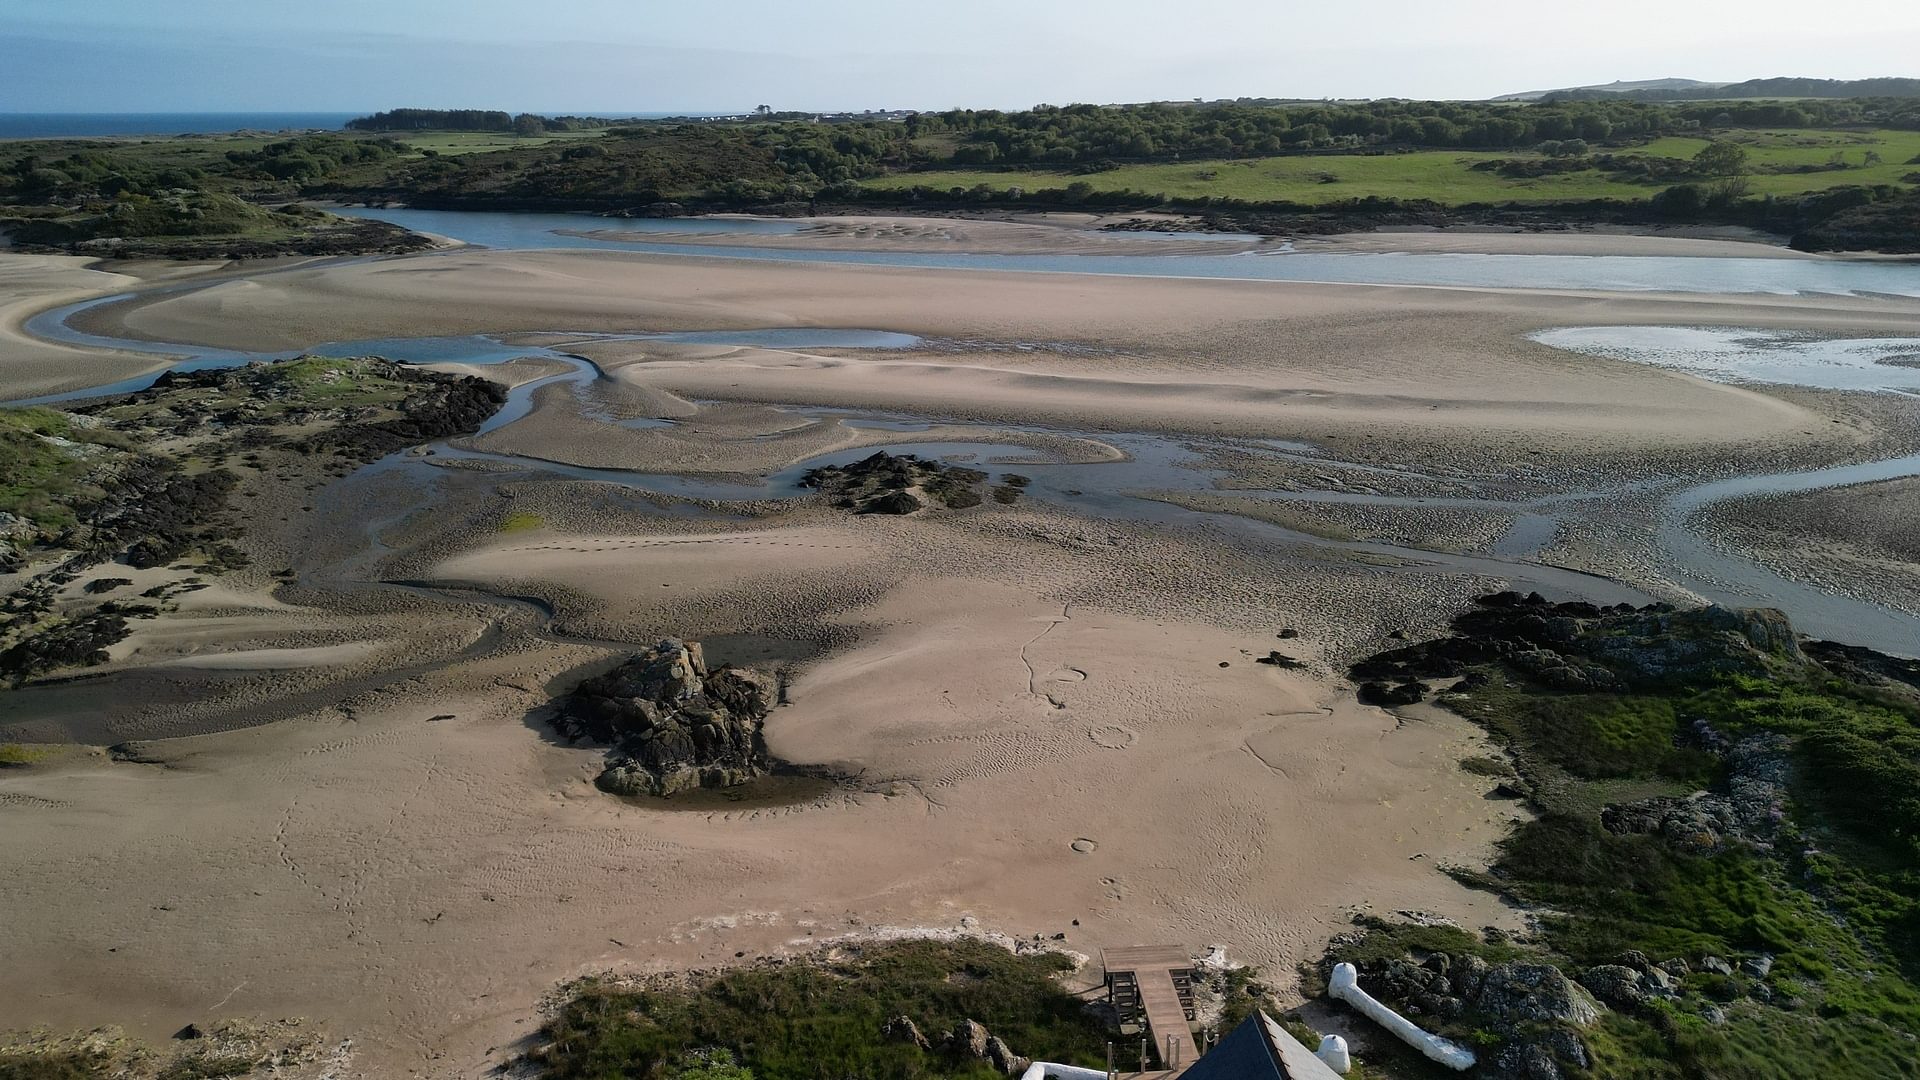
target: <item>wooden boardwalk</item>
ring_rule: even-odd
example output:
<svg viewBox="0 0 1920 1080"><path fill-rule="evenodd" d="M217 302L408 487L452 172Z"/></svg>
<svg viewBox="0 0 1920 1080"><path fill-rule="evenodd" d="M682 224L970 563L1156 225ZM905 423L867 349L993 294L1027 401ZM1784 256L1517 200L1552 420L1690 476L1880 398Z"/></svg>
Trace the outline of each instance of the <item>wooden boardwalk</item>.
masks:
<svg viewBox="0 0 1920 1080"><path fill-rule="evenodd" d="M1164 1067L1189 1066L1199 1055L1189 1024L1192 1016L1191 984L1193 967L1189 950L1179 946L1145 946L1103 950L1102 959L1110 999L1119 1011L1123 1022L1136 1019L1142 1022Z"/></svg>

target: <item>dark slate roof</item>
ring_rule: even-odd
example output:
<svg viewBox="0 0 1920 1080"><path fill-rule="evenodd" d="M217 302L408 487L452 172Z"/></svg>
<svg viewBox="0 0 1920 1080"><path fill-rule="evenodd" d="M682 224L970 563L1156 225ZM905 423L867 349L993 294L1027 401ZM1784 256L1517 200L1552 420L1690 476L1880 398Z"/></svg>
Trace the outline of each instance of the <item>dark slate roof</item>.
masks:
<svg viewBox="0 0 1920 1080"><path fill-rule="evenodd" d="M1340 1076L1263 1012L1256 1012L1235 1028L1182 1075L1182 1080L1340 1080Z"/></svg>

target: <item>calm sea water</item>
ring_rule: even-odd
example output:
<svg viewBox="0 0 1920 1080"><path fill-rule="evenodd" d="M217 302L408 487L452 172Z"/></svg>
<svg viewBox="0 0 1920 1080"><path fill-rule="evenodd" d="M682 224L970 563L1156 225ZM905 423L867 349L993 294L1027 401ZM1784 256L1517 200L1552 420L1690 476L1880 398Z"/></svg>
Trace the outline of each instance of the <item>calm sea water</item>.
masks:
<svg viewBox="0 0 1920 1080"><path fill-rule="evenodd" d="M240 130L339 129L349 120L365 113L256 112L252 113L78 113L64 114L36 113L0 113L0 139L42 138L223 133Z"/></svg>

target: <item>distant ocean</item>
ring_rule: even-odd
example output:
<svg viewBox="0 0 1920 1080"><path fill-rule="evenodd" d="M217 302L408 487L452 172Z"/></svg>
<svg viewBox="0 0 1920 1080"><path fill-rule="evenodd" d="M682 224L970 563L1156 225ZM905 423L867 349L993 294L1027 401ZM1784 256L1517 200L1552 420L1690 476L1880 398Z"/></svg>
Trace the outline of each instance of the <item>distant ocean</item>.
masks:
<svg viewBox="0 0 1920 1080"><path fill-rule="evenodd" d="M240 130L278 131L288 129L342 129L347 121L367 113L80 113L64 114L0 113L0 139L162 135L221 133Z"/></svg>

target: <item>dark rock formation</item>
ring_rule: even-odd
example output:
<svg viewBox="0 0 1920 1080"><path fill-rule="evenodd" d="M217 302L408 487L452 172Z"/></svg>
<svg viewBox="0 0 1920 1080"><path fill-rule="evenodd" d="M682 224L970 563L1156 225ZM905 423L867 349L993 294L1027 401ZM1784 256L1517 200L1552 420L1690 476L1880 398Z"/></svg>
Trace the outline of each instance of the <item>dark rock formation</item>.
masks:
<svg viewBox="0 0 1920 1080"><path fill-rule="evenodd" d="M990 1035L988 1028L976 1021L969 1019L961 1022L948 1034L947 1045L950 1051L958 1056L983 1059L987 1056Z"/></svg>
<svg viewBox="0 0 1920 1080"><path fill-rule="evenodd" d="M332 450L369 462L396 450L475 431L506 402L509 391L498 383L472 376L445 376L384 361L371 361L383 376L421 384L397 408L401 416L379 422L343 424L319 433L300 446L314 452Z"/></svg>
<svg viewBox="0 0 1920 1080"><path fill-rule="evenodd" d="M1871 686L1877 685L1904 691L1909 694L1920 694L1920 661L1888 656L1863 647L1828 641L1815 641L1805 645L1805 652L1836 674L1849 681Z"/></svg>
<svg viewBox="0 0 1920 1080"><path fill-rule="evenodd" d="M801 480L803 486L820 491L835 506L865 514L910 514L923 508L929 499L952 510L981 506L988 475L981 471L910 455L894 455L881 451L845 466L824 466L810 470ZM1016 500L1027 484L1026 478L1008 475L991 492L997 502L1010 503Z"/></svg>
<svg viewBox="0 0 1920 1080"><path fill-rule="evenodd" d="M42 673L60 668L97 665L108 661L108 647L125 638L131 632L123 614L103 608L71 621L60 623L18 641L0 653L0 676L18 685Z"/></svg>
<svg viewBox="0 0 1920 1080"><path fill-rule="evenodd" d="M1256 659L1255 663L1292 670L1304 668L1306 665L1302 662L1279 652L1275 650L1269 652L1267 656Z"/></svg>
<svg viewBox="0 0 1920 1080"><path fill-rule="evenodd" d="M1356 696L1361 703L1386 708L1416 704L1423 700L1425 691L1423 685L1414 679L1393 685L1377 680L1361 682Z"/></svg>
<svg viewBox="0 0 1920 1080"><path fill-rule="evenodd" d="M1643 1004L1649 996L1643 986L1640 972L1630 967L1617 965L1598 965L1588 969L1579 976L1579 982L1598 1000L1617 1009L1631 1009Z"/></svg>
<svg viewBox="0 0 1920 1080"><path fill-rule="evenodd" d="M1535 594L1504 592L1487 597L1455 619L1451 636L1383 652L1354 664L1350 671L1356 682L1405 685L1418 679L1458 677L1477 665L1500 663L1544 687L1576 691L1621 691L1698 680L1724 674L1766 675L1807 661L1784 614L1772 609L1734 610L1717 606L1679 611L1668 605L1598 607L1587 603L1552 603Z"/></svg>
<svg viewBox="0 0 1920 1080"><path fill-rule="evenodd" d="M861 504L858 509L858 513L900 516L913 513L923 508L925 504L912 494L903 490L895 490L872 498Z"/></svg>
<svg viewBox="0 0 1920 1080"><path fill-rule="evenodd" d="M1592 993L1551 964L1521 962L1494 964L1472 954L1453 955L1435 952L1416 963L1406 957L1371 962L1362 968L1362 984L1375 996L1395 1005L1403 1014L1470 1026L1497 1037L1503 1044L1483 1058L1490 1075L1525 1080L1563 1076L1569 1069L1585 1069L1591 1061L1579 1032L1599 1022L1602 1009ZM1631 967L1620 966L1591 969L1587 974L1611 996L1634 1001L1644 1000L1645 994L1635 995L1641 974Z"/></svg>
<svg viewBox="0 0 1920 1080"><path fill-rule="evenodd" d="M765 774L771 765L762 734L763 721L778 697L775 679L756 671L728 666L709 671L699 644L668 639L602 675L587 680L561 702L552 726L570 741L585 740L610 745L606 767L595 784L614 794L663 796L699 788L734 787Z"/></svg>

